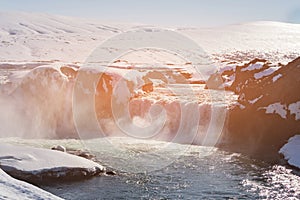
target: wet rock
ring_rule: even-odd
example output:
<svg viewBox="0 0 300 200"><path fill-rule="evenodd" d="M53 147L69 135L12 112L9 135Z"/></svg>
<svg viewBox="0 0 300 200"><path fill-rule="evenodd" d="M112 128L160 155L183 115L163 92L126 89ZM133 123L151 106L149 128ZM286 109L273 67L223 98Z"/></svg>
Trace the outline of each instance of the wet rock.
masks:
<svg viewBox="0 0 300 200"><path fill-rule="evenodd" d="M51 150L55 150L63 152L66 152L66 148L65 147L61 145L59 145L51 147Z"/></svg>

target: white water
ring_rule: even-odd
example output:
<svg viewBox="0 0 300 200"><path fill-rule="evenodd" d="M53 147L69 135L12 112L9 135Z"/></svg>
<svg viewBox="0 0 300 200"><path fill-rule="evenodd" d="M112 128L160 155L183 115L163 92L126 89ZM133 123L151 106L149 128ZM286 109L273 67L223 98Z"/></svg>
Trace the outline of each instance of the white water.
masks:
<svg viewBox="0 0 300 200"><path fill-rule="evenodd" d="M85 141L85 143L93 144L98 147L94 152L100 163L117 170L117 176L103 176L94 178L83 182L65 183L60 182L49 185L41 185L42 188L54 194L66 199L128 198L135 199L145 198L150 199L170 198L175 199L203 198L220 199L300 199L300 180L297 171L278 165L273 166L267 163L234 153L228 153L215 148L190 145L172 144L172 148L156 151L171 144L165 142L132 139L128 138L103 138ZM49 148L55 144L63 145L69 149L82 149L86 147L80 140L28 140L12 138L0 139L4 142ZM154 171L139 171L140 168L145 169L157 169Z"/></svg>

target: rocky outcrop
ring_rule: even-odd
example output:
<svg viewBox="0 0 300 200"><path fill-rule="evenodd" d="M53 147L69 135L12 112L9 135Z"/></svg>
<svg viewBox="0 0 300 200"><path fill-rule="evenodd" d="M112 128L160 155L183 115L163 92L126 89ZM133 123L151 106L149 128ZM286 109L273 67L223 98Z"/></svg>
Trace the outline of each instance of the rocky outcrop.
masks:
<svg viewBox="0 0 300 200"><path fill-rule="evenodd" d="M229 140L230 147L236 151L245 152L257 155L261 155L272 156L272 153L277 153L280 148L287 142L289 138L300 132L300 95L299 91L300 85L300 57L285 66L283 66L269 75L260 77L257 74L268 69L268 64L263 64L259 71L246 71L245 69L253 67L254 61L241 68L237 68L235 74L237 76L230 89L239 95L238 102L236 106L229 112L227 140Z"/></svg>

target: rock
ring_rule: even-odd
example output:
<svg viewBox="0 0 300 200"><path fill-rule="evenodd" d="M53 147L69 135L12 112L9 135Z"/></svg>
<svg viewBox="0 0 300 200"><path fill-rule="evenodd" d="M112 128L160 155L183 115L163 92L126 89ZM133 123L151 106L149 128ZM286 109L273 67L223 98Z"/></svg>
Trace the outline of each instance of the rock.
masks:
<svg viewBox="0 0 300 200"><path fill-rule="evenodd" d="M94 155L86 151L80 150L68 150L67 152L73 155L79 156L93 161L96 161L96 159Z"/></svg>
<svg viewBox="0 0 300 200"><path fill-rule="evenodd" d="M55 150L63 152L66 152L66 148L65 147L61 145L56 145L58 146L54 146L50 149L53 150Z"/></svg>
<svg viewBox="0 0 300 200"><path fill-rule="evenodd" d="M118 174L114 171L110 170L111 171L106 171L105 175L106 174L109 175L113 175L111 176Z"/></svg>
<svg viewBox="0 0 300 200"><path fill-rule="evenodd" d="M240 89L235 91L239 96L238 102L239 106L235 106L229 113L227 139L229 139L229 144L235 151L244 152L260 156L274 156L290 137L292 137L295 133L300 132L300 118L297 117L300 109L297 109L298 102L300 102L300 95L299 91L300 85L300 57L287 65L282 67L273 73L257 81L253 81L243 82L247 79L237 79L235 86L239 85L238 80L242 81ZM280 75L280 78L276 79L273 78Z"/></svg>
<svg viewBox="0 0 300 200"><path fill-rule="evenodd" d="M149 83L148 83L142 86L142 90L147 93L154 91L153 90L153 83L151 82Z"/></svg>

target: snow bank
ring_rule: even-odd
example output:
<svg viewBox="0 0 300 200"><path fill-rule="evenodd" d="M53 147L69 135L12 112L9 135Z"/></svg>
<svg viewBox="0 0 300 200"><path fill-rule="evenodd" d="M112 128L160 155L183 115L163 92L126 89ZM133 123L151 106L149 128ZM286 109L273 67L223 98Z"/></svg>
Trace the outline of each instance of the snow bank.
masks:
<svg viewBox="0 0 300 200"><path fill-rule="evenodd" d="M1 167L3 170L17 178L32 181L40 180L44 178L56 179L57 178L63 178L72 179L88 177L99 174L104 171L104 167L94 162L81 157L76 156L63 152L45 149L23 146L18 146L7 144L0 144L0 159Z"/></svg>
<svg viewBox="0 0 300 200"><path fill-rule="evenodd" d="M279 153L284 155L284 157L288 162L291 165L300 168L300 135L296 135L296 136L290 138L287 144L286 144L280 149Z"/></svg>
<svg viewBox="0 0 300 200"><path fill-rule="evenodd" d="M28 183L21 181L15 179L6 174L1 168L0 171L0 199L21 199L25 200L34 199L42 199L47 200L62 199L49 193L43 190Z"/></svg>

